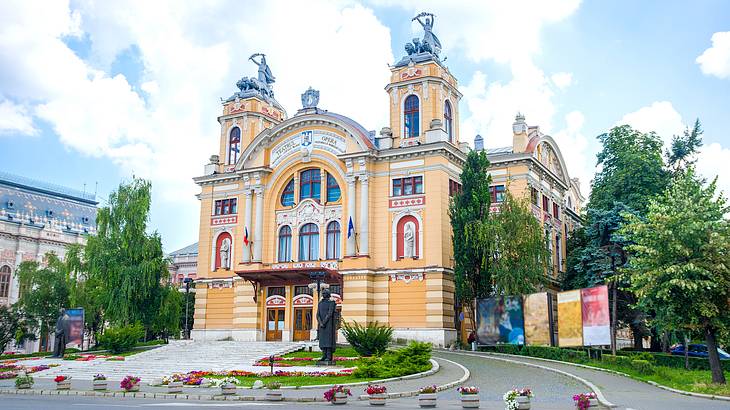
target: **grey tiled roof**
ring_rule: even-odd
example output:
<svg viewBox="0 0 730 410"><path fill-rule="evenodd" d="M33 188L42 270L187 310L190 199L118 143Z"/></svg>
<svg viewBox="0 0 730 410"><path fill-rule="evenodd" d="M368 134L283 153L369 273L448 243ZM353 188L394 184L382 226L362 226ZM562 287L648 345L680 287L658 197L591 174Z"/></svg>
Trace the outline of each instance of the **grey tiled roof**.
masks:
<svg viewBox="0 0 730 410"><path fill-rule="evenodd" d="M198 253L198 244L197 242L172 252L169 254L170 256L185 255L195 254L196 256Z"/></svg>
<svg viewBox="0 0 730 410"><path fill-rule="evenodd" d="M511 145L506 147L490 148L485 148L484 151L489 155L497 155L508 154L512 153L512 149Z"/></svg>
<svg viewBox="0 0 730 410"><path fill-rule="evenodd" d="M50 194L86 203L94 206L98 203L95 199L95 195L91 193L87 193L77 190L29 178L0 171L0 184L10 185L14 187L23 188L45 194Z"/></svg>

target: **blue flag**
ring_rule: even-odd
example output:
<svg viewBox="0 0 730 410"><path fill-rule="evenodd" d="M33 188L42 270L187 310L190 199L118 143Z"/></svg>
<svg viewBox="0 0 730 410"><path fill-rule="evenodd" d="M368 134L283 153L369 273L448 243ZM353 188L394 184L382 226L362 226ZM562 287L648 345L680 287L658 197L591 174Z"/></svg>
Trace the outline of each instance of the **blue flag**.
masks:
<svg viewBox="0 0 730 410"><path fill-rule="evenodd" d="M354 231L354 225L352 219L352 218L350 215L348 226L348 232L347 237L349 238L353 235Z"/></svg>

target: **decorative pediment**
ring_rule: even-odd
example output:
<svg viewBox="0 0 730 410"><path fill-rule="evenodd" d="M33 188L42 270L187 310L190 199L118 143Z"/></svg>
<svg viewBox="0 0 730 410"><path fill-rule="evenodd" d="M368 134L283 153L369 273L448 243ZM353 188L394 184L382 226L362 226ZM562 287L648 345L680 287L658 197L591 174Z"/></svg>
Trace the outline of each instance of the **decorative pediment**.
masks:
<svg viewBox="0 0 730 410"><path fill-rule="evenodd" d="M332 220L341 220L342 216L342 205L329 206L325 206L311 199L305 199L298 204L295 208L276 212L276 219L277 227L284 225L289 225L293 227L298 227L307 223L313 223L321 227L325 226L326 223Z"/></svg>

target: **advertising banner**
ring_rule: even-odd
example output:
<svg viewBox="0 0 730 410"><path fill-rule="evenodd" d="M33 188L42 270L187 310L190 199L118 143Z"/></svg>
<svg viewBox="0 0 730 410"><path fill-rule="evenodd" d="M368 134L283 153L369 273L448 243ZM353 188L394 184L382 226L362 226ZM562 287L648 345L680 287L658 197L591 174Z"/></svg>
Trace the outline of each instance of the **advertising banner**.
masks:
<svg viewBox="0 0 730 410"><path fill-rule="evenodd" d="M66 327L67 335L66 344L82 345L84 324L84 308L74 308L65 310L67 317Z"/></svg>
<svg viewBox="0 0 730 410"><path fill-rule="evenodd" d="M582 317L581 290L572 290L558 293L558 342L560 347L573 346L583 346L582 327Z"/></svg>
<svg viewBox="0 0 730 410"><path fill-rule="evenodd" d="M524 344L525 338L522 305L520 296L502 296L493 298L481 299L477 301L477 339L480 344L490 345L501 344Z"/></svg>
<svg viewBox="0 0 730 410"><path fill-rule="evenodd" d="M542 292L528 295L524 297L524 302L523 306L524 314L524 324L526 344L531 345L551 345L551 335L552 331L551 327L549 301L548 300L549 296L547 292Z"/></svg>
<svg viewBox="0 0 730 410"><path fill-rule="evenodd" d="M601 286L581 289L582 309L583 337L583 343L585 346L606 345L611 345L610 330L610 325L608 301L608 293L607 286Z"/></svg>

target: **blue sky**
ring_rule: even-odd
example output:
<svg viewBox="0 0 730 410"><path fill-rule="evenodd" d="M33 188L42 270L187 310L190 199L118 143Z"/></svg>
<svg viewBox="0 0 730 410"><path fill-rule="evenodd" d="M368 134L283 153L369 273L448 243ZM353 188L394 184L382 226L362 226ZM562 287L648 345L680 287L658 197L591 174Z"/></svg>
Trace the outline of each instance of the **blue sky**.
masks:
<svg viewBox="0 0 730 410"><path fill-rule="evenodd" d="M154 198L151 227L161 232L167 252L197 241L199 207L191 177L199 175L208 156L216 152L220 130L215 119L221 110L219 98L231 95L238 77L255 74L255 66L245 60L253 52L265 52L274 73L277 98L292 115L299 106L299 94L310 85L321 91L321 107L353 117L369 129L378 130L387 124L387 66L403 55L403 44L421 33L409 19L424 9L436 15L435 31L444 46L446 64L458 79L464 96L460 104L461 139L471 142L476 132L484 135L488 146L508 145L511 137L511 123L517 110L526 113L527 122L554 136L564 152L571 176L580 177L587 197L590 179L595 169L596 136L623 121L645 131L655 130L666 140L699 117L706 132L698 169L710 178L719 174L720 186L730 192L730 139L725 122L730 118L730 4L726 1L595 1L439 2L378 0L371 2L273 2L244 4L239 2L106 2L3 2L0 6L0 170L89 191L96 189L101 201L122 181L136 175L152 179Z"/></svg>

